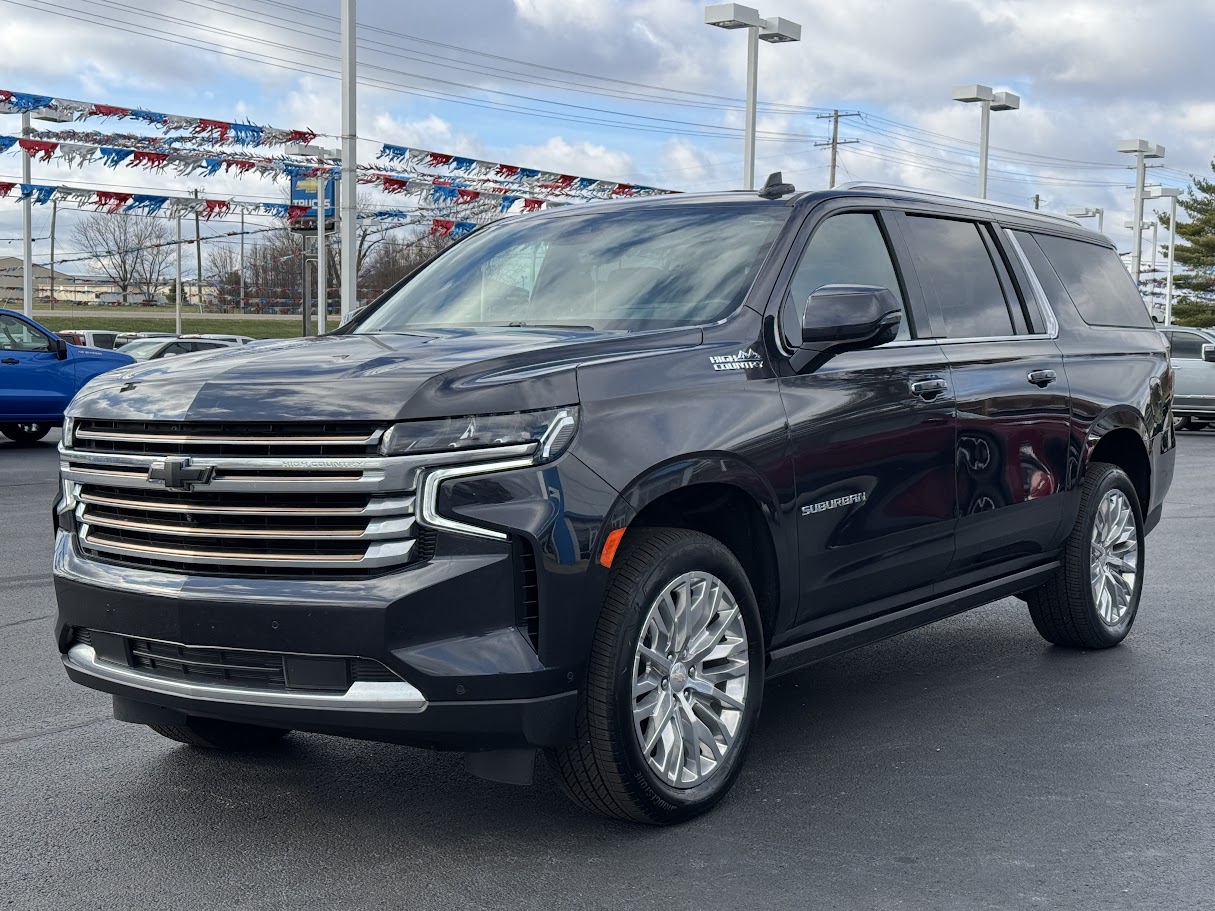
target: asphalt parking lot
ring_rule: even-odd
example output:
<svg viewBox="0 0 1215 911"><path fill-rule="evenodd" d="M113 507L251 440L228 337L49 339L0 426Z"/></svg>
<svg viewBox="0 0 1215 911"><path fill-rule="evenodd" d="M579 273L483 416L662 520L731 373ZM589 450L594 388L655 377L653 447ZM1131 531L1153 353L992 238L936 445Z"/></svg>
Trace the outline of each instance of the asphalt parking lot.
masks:
<svg viewBox="0 0 1215 911"><path fill-rule="evenodd" d="M1177 476L1162 524L1148 540L1147 576L1138 622L1126 644L1108 652L1078 653L1050 647L1037 636L1021 601L1006 600L884 643L838 657L770 683L757 739L735 792L713 814L678 829L654 830L603 821L575 809L543 771L532 789L497 785L465 777L460 756L297 734L269 753L240 757L199 753L110 718L108 697L68 683L53 644L50 511L57 463L53 442L24 450L0 443L0 490L4 535L0 596L0 903L17 908L664 908L949 908L1208 908L1215 905L1215 635L1209 566L1215 553L1215 432L1182 434Z"/></svg>

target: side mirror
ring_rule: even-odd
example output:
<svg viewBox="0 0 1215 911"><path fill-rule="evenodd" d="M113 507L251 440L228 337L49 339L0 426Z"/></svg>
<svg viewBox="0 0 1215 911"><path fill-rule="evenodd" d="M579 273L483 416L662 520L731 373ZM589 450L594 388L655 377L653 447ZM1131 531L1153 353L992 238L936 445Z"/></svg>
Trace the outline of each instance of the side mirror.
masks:
<svg viewBox="0 0 1215 911"><path fill-rule="evenodd" d="M808 301L802 325L802 344L817 347L846 347L850 349L871 347L891 341L896 337L902 317L901 306L892 292L885 288L862 285L826 285L813 292Z"/></svg>
<svg viewBox="0 0 1215 911"><path fill-rule="evenodd" d="M68 356L68 343L63 339L56 336L51 338L50 345L50 350L54 352L59 360L65 360Z"/></svg>
<svg viewBox="0 0 1215 911"><path fill-rule="evenodd" d="M1215 363L1215 345L1209 344L1204 344L1201 349L1202 359L1206 362Z"/></svg>

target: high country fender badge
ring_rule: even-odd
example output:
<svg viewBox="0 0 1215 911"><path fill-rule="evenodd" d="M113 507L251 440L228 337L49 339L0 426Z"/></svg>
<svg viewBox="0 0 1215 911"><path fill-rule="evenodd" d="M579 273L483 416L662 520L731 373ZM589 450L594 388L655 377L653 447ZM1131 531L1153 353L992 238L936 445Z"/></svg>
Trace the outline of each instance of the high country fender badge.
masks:
<svg viewBox="0 0 1215 911"><path fill-rule="evenodd" d="M762 356L749 348L739 350L736 354L717 356L711 356L709 359L714 371L723 371L759 368L763 366Z"/></svg>
<svg viewBox="0 0 1215 911"><path fill-rule="evenodd" d="M844 506L864 503L867 499L867 495L864 491L833 498L804 506L801 511L803 516L808 516Z"/></svg>

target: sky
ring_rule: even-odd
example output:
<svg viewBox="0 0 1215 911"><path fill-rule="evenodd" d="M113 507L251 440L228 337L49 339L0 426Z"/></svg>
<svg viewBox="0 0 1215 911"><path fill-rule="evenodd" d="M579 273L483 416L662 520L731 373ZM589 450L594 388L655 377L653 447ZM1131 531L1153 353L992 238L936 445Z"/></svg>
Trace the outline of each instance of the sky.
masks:
<svg viewBox="0 0 1215 911"><path fill-rule="evenodd" d="M819 116L834 109L855 114L840 120L839 182L860 179L976 196L979 110L950 99L953 85L980 83L1021 95L1021 110L992 114L989 197L1061 213L1068 207L1105 208L1105 232L1129 250L1134 157L1116 152L1118 140L1139 137L1166 146L1166 157L1148 172L1148 183L1187 188L1191 174L1209 175L1215 149L1215 53L1215 0L1103 0L775 0L760 11L802 24L801 42L760 46L757 179L776 169L800 189L827 187L829 121ZM683 0L358 0L360 160L371 160L384 142L560 172L687 191L741 187L745 36L703 24L703 3ZM340 128L338 0L0 0L0 89L319 132L323 144L337 147ZM83 170L36 162L33 182L236 197L280 202L285 188L261 177L191 179L95 165ZM0 255L20 255L20 205L0 199ZM35 260L46 262L50 207L34 208ZM61 215L57 257L71 256L71 209ZM20 178L20 155L0 155L0 181ZM89 120L88 129L135 131L127 122ZM19 116L0 115L0 132L19 134ZM213 222L203 234L233 227Z"/></svg>

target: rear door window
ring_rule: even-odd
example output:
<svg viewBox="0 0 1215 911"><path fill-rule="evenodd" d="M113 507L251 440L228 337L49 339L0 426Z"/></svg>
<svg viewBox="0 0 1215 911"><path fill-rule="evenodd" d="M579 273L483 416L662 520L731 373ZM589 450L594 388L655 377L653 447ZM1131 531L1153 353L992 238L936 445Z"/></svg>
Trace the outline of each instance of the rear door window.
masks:
<svg viewBox="0 0 1215 911"><path fill-rule="evenodd" d="M1034 234L1038 244L1085 322L1095 326L1150 328L1154 326L1144 301L1127 270L1114 250L1097 244L1045 234Z"/></svg>
<svg viewBox="0 0 1215 911"><path fill-rule="evenodd" d="M951 338L1007 337L1015 334L1014 323L1004 289L1010 282L1001 283L990 240L984 237L985 227L974 222L909 214L905 221L907 240L913 256L917 274L926 292L937 299L944 336Z"/></svg>

